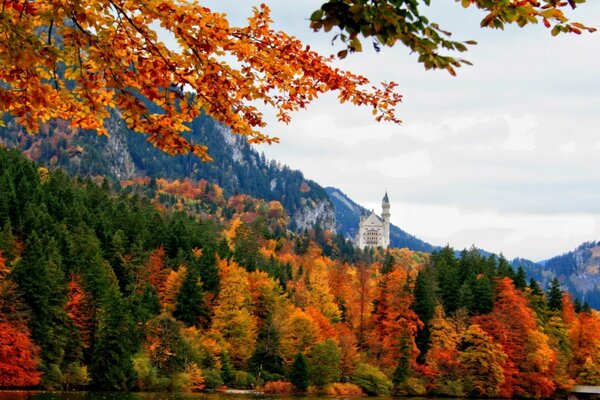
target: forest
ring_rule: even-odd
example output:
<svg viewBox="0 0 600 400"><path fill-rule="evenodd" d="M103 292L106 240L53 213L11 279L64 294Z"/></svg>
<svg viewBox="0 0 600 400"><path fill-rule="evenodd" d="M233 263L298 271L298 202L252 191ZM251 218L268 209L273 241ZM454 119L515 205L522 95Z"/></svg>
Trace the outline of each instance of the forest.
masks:
<svg viewBox="0 0 600 400"><path fill-rule="evenodd" d="M600 384L600 313L570 299L556 280L546 289L533 280L527 281L522 267L515 271L503 257L485 256L475 248L457 253L449 246L431 254L399 249L359 250L341 236L318 227L298 234L289 230L289 218L280 202L260 200L245 194L225 195L221 187L204 181L140 178L115 183L104 179L73 179L60 170L51 170L25 159L19 151L0 149L0 388L41 388L53 390L109 390L184 391L232 388L260 390L269 393L436 395L490 397L545 397L568 391L574 384Z"/></svg>

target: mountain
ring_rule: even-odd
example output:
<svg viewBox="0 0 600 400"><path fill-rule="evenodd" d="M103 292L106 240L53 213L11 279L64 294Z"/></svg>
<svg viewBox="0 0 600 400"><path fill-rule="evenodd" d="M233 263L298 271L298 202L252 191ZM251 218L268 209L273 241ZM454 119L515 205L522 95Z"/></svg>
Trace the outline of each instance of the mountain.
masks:
<svg viewBox="0 0 600 400"><path fill-rule="evenodd" d="M543 265L537 264L537 267L532 269L526 268L527 272L547 287L549 281L557 276L564 288L568 291L576 298L583 302L584 301L594 308L600 309L600 242L591 241L582 244L574 250L544 261Z"/></svg>
<svg viewBox="0 0 600 400"><path fill-rule="evenodd" d="M10 119L5 119L5 127L0 127L0 145L20 148L29 158L52 167L62 168L73 176L104 176L116 181L144 177L174 179L206 180L220 186L226 195L246 194L262 199L280 201L291 218L290 229L295 230L304 230L318 222L325 229L335 229L335 210L324 189L316 183L305 178L300 171L291 169L274 161L269 161L248 145L242 136L232 135L228 128L207 116L201 116L192 122L188 136L191 141L207 145L215 162L205 163L192 155L182 155L170 156L156 149L147 143L144 136L128 130L117 114L113 114L106 124L111 137L100 136L88 131L72 131L64 121L55 121L44 126L37 136L28 135Z"/></svg>
<svg viewBox="0 0 600 400"><path fill-rule="evenodd" d="M356 236L359 224L360 216L369 213L367 209L357 204L339 189L332 187L326 187L325 189L336 210L337 231L352 239ZM391 224L390 231L390 241L392 247L404 248L405 247L413 251L432 252L440 248L423 241Z"/></svg>
<svg viewBox="0 0 600 400"><path fill-rule="evenodd" d="M0 145L20 148L29 158L52 167L62 168L73 176L103 176L119 181L143 177L174 179L206 180L215 183L223 189L225 195L247 194L262 199L280 201L291 218L290 229L303 231L318 222L323 229L336 230L352 240L356 234L360 215L368 211L350 199L340 190L335 188L324 188L303 176L302 172L292 169L273 160L268 160L247 143L242 136L232 135L228 128L207 116L201 116L192 122L188 138L194 142L206 144L214 161L206 164L193 155L182 155L170 156L149 145L143 135L136 134L125 127L115 112L107 123L110 137L99 136L90 131L72 131L64 121L55 121L44 126L37 136L28 135L10 119L5 120L6 127L0 127ZM391 225L390 239L393 247L406 247L415 251L431 252L437 248Z"/></svg>

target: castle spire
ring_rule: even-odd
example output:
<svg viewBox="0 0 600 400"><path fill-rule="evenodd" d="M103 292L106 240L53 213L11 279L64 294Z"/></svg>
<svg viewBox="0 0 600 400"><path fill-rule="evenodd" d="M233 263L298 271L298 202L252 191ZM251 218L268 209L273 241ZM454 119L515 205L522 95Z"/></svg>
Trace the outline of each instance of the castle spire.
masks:
<svg viewBox="0 0 600 400"><path fill-rule="evenodd" d="M388 192L387 194L387 190L386 188L385 194L382 201L384 203L389 203Z"/></svg>

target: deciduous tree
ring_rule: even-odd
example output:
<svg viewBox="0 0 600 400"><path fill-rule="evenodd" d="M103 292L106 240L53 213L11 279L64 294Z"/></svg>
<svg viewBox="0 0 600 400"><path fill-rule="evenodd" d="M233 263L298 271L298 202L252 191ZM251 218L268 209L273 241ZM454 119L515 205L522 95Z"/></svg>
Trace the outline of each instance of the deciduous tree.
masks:
<svg viewBox="0 0 600 400"><path fill-rule="evenodd" d="M148 135L148 142L171 154L192 152L206 160L210 159L206 146L190 142L182 133L190 129L186 124L204 112L229 126L235 133L247 136L251 142L271 142L275 140L258 131L266 124L263 116L253 103L259 101L274 109L280 121L288 122L292 111L303 108L322 93L336 90L341 101L372 107L378 120L398 121L393 110L402 97L394 92L395 84L386 82L379 88L371 88L368 79L331 67L331 60L319 55L288 34L271 30L269 9L264 5L256 8L246 27L231 26L223 14L215 13L198 3L179 0L158 1L90 0L71 2L58 1L48 2L7 0L3 4L0 32L4 38L0 46L0 81L5 82L0 91L0 109L13 115L31 132L38 132L41 123L53 118L69 119L71 126L107 133L103 123L113 108L118 109L130 129ZM176 39L178 49L167 45L157 34L158 26Z"/></svg>

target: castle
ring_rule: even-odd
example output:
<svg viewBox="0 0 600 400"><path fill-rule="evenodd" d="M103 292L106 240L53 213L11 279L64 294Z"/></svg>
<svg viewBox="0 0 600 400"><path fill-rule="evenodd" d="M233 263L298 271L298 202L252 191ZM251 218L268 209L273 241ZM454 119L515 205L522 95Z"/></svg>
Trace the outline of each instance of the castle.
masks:
<svg viewBox="0 0 600 400"><path fill-rule="evenodd" d="M370 248L377 247L387 248L390 244L390 205L387 193L387 190L382 201L382 211L381 218L372 211L369 216L361 216L359 224L359 230L356 239L356 243L359 248L372 247Z"/></svg>

